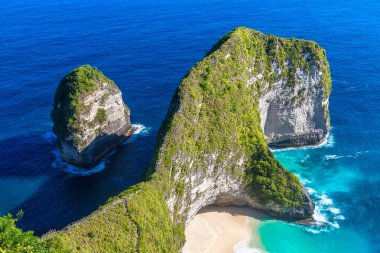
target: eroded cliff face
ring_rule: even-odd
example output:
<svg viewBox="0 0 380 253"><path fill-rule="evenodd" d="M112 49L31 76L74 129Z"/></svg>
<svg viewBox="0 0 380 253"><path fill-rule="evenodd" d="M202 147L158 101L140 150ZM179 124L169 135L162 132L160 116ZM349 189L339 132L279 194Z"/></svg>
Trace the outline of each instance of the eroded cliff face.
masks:
<svg viewBox="0 0 380 253"><path fill-rule="evenodd" d="M89 167L95 164L111 149L122 142L131 134L130 125L130 111L123 101L121 92L115 84L96 69L89 66L82 66L69 73L61 82L57 90L54 108L52 115L54 123L54 131L58 138L58 145L63 160L75 165L85 167Z"/></svg>
<svg viewBox="0 0 380 253"><path fill-rule="evenodd" d="M158 134L158 141L152 162L146 171L147 180L121 194L99 211L58 234L68 248L74 251L83 250L93 252L100 248L116 248L122 252L179 252L184 243L184 227L200 209L210 204L229 205L246 205L281 219L296 221L313 217L314 203L298 178L280 164L271 153L267 143L279 146L291 146L317 143L327 134L329 127L328 102L331 86L329 68L324 50L313 41L279 38L242 27L236 29L222 38L202 61L196 64L183 79L173 98L167 115ZM105 231L101 226L106 222L113 228Z"/></svg>
<svg viewBox="0 0 380 253"><path fill-rule="evenodd" d="M248 206L254 209L262 211L267 214L288 221L300 221L305 220L311 217L314 211L314 204L305 188L302 186L302 193L304 201L303 205L296 207L284 207L274 202L263 203L257 196L252 195L252 193L246 186L246 181L227 171L214 166L217 164L211 158L205 170L196 170L191 176L183 178L185 184L190 186L184 193L185 198L179 199L177 194L173 193L173 195L167 200L167 204L172 213L179 212L184 218L184 224L187 225L202 208L211 205L232 206Z"/></svg>
<svg viewBox="0 0 380 253"><path fill-rule="evenodd" d="M259 100L259 106L261 121L261 126L264 132L265 137L269 145L275 147L288 147L320 144L326 138L329 131L330 124L328 108L328 102L329 90L325 90L323 83L323 78L326 73L314 62L309 53L302 55L311 62L308 70L297 68L294 74L296 83L293 87L288 85L288 79L280 79L273 83L266 82ZM272 70L280 75L284 70L274 63ZM289 63L284 67L288 72Z"/></svg>

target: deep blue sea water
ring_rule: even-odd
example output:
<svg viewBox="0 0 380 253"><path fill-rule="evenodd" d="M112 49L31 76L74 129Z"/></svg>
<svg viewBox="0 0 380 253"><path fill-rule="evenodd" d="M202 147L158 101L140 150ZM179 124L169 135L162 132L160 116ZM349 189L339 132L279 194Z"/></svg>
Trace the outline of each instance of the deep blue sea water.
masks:
<svg viewBox="0 0 380 253"><path fill-rule="evenodd" d="M330 100L332 131L327 145L316 149L295 150L276 152L276 157L288 168L301 177L317 204L317 216L321 226L308 229L271 220L263 222L259 230L265 250L272 252L380 252L380 56L380 2L368 0L346 1L341 0L305 1L213 0L187 1L129 1L125 0L93 1L44 0L0 1L0 214L24 209L25 215L18 225L24 229L34 229L39 236L50 229L58 229L89 214L109 198L139 181L141 173L150 161L155 141L155 134L164 118L173 93L184 75L210 48L221 36L238 26L245 26L276 35L314 40L326 48L333 80L333 90ZM76 175L57 160L55 144L50 117L55 90L61 78L72 69L83 64L95 65L118 84L131 111L133 123L145 126L141 133L131 139L105 160L103 171L87 176Z"/></svg>

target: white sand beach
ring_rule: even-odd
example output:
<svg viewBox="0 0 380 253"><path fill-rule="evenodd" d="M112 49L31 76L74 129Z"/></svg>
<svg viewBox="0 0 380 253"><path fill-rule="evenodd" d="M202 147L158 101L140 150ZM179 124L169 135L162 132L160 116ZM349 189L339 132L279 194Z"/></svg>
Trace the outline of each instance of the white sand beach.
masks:
<svg viewBox="0 0 380 253"><path fill-rule="evenodd" d="M182 253L229 253L239 251L236 249L243 247L249 243L253 245L262 247L259 235L255 231L258 227L261 221L260 220L265 218L265 216L249 208L237 207L226 207L210 206L201 210L188 225L185 230L186 242Z"/></svg>

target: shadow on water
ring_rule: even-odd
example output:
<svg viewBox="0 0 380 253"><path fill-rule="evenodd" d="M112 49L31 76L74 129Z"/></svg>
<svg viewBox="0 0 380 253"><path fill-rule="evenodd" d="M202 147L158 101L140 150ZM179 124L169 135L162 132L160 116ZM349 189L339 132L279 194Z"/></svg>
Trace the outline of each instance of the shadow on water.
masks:
<svg viewBox="0 0 380 253"><path fill-rule="evenodd" d="M18 226L24 230L34 230L36 235L41 235L51 229L60 229L69 224L88 215L95 210L108 199L140 181L142 172L149 162L147 156L151 157L156 137L150 136L140 136L119 146L115 152L107 158L105 170L89 176L76 176L55 168L52 165L55 159L53 152L56 147L55 142L47 140L42 133L34 133L27 136L20 136L0 141L0 146L6 145L8 149L0 151L0 179L12 178L14 186L5 185L4 187L17 187L17 195L12 197L4 195L5 201L11 203L7 210L2 210L3 213L10 212L15 215L21 208L24 212L24 217L18 222ZM39 177L43 178L41 183L32 187L36 180L31 180Z"/></svg>

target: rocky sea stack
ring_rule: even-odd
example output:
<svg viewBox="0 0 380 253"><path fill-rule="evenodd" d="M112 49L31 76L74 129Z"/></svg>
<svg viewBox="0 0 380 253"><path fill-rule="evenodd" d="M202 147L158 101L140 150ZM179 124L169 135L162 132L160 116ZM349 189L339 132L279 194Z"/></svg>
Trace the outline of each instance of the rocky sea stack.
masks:
<svg viewBox="0 0 380 253"><path fill-rule="evenodd" d="M277 146L295 146L318 143L327 135L329 128L328 99L331 88L330 72L324 49L312 41L280 38L242 27L225 35L211 50L205 58L194 66L183 79L174 95L167 115L159 131L155 152L151 164L145 171L146 180L134 186L117 196L91 215L61 231L45 236L46 240L58 240L65 247L75 252L180 252L185 240L184 228L200 209L210 204L248 206L287 221L298 221L312 217L315 205L300 180L277 161L268 147L268 143Z"/></svg>
<svg viewBox="0 0 380 253"><path fill-rule="evenodd" d="M55 95L55 99L52 117L54 124L53 130L57 137L58 145L63 160L74 165L82 167L90 167L94 165L108 152L114 147L122 142L132 133L130 121L130 111L123 101L121 92L114 82L106 77L97 69L88 65L84 65L75 69L66 75L59 84Z"/></svg>

